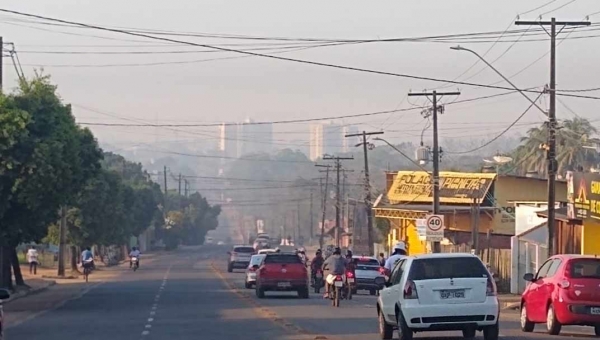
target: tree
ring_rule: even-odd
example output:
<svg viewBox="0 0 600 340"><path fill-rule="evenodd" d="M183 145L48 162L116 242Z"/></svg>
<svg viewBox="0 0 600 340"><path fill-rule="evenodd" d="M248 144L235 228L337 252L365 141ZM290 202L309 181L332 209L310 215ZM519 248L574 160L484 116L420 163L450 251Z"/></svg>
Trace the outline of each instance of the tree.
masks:
<svg viewBox="0 0 600 340"><path fill-rule="evenodd" d="M567 170L582 167L587 170L592 166L597 163L598 159L595 151L584 148L590 136L598 132L586 118L575 118L563 121L556 133L556 155L558 167L558 174L564 174ZM532 128L527 132L527 136L521 139L521 145L518 146L513 153L513 157L515 161L515 170L520 174L524 174L529 171L534 171L543 176L547 176L547 163L545 146L547 142L548 134L547 124L544 124L539 127Z"/></svg>
<svg viewBox="0 0 600 340"><path fill-rule="evenodd" d="M7 126L13 126L13 137L6 139L0 149L2 159L10 162L4 164L5 171L0 173L1 191L10 191L0 213L0 238L12 254L14 273L17 284L24 284L17 261L15 246L24 241L39 241L46 233L46 226L57 219L57 213L61 205L70 203L89 177L99 170L101 153L93 136L89 130L79 128L76 124L69 105L63 104L48 76L37 75L32 80L21 82L20 87L15 93L0 98L0 121L17 122ZM9 276L3 275L2 286L10 287L12 283ZM6 262L2 270L6 274Z"/></svg>

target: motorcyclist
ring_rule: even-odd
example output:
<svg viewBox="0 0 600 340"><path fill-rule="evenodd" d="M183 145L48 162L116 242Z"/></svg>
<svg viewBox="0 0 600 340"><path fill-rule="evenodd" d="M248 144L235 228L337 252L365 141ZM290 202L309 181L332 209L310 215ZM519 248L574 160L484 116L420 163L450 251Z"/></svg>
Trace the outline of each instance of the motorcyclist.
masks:
<svg viewBox="0 0 600 340"><path fill-rule="evenodd" d="M332 256L326 259L322 267L324 273L328 273L325 275L327 284L325 286L325 293L324 298L329 298L329 291L330 287L335 279L337 275L345 276L346 263L347 263L346 259L341 256L341 249L338 247L336 247L333 252Z"/></svg>
<svg viewBox="0 0 600 340"><path fill-rule="evenodd" d="M131 268L133 264L133 260L131 260L135 257L137 260L138 268L140 264L140 257L141 253L137 247L132 247L132 249L129 255L130 259L130 268Z"/></svg>
<svg viewBox="0 0 600 340"><path fill-rule="evenodd" d="M345 258L346 260L346 271L352 272L352 274L355 274L355 264L353 260L353 254L351 250L347 250Z"/></svg>
<svg viewBox="0 0 600 340"><path fill-rule="evenodd" d="M324 261L324 259L322 255L321 249L318 249L315 254L315 256L312 261L311 264L311 278L314 280L317 270L322 268Z"/></svg>
<svg viewBox="0 0 600 340"><path fill-rule="evenodd" d="M397 243L396 244L393 249L393 253L386 261L384 267L388 276L390 275L396 263L407 256L406 245L404 242L401 241Z"/></svg>
<svg viewBox="0 0 600 340"><path fill-rule="evenodd" d="M84 251L82 252L81 257L81 263L83 268L90 268L90 269L94 268L93 255L92 250L91 252L91 247L86 247Z"/></svg>

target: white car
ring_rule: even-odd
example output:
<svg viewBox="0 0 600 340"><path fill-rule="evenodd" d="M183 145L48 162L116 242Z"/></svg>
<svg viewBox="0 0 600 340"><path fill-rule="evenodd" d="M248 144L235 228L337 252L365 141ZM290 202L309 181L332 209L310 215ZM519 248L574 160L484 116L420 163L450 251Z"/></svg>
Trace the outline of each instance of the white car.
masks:
<svg viewBox="0 0 600 340"><path fill-rule="evenodd" d="M411 340L415 332L446 331L462 331L464 339L473 339L478 331L483 331L484 340L497 340L499 333L498 321L500 310L495 282L481 260L476 255L457 253L442 253L412 256L402 259L396 264L384 289L380 293L377 304L380 335L382 339L392 339L394 329L398 330L399 340Z"/></svg>
<svg viewBox="0 0 600 340"><path fill-rule="evenodd" d="M266 254L258 254L256 255L252 255L250 262L246 270L245 275L245 288L249 289L253 287L252 286L256 284L256 270L259 268L263 261L266 256Z"/></svg>

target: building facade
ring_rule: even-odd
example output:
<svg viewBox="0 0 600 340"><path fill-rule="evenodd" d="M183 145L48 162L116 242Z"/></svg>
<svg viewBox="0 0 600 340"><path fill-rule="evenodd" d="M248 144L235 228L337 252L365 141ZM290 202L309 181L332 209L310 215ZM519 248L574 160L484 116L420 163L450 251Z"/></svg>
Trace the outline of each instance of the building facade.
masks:
<svg viewBox="0 0 600 340"><path fill-rule="evenodd" d="M259 153L271 153L273 150L273 129L272 124L268 123L264 124L258 123L251 119L247 119L242 123L224 123L219 126L219 139L218 148L222 155L228 158L238 158L244 155Z"/></svg>
<svg viewBox="0 0 600 340"><path fill-rule="evenodd" d="M354 138L345 138L346 134L358 133L358 128L353 126L345 126L329 122L331 123L315 124L310 126L310 138L309 142L310 146L309 158L313 161L321 158L325 155L351 151L359 140L358 137Z"/></svg>

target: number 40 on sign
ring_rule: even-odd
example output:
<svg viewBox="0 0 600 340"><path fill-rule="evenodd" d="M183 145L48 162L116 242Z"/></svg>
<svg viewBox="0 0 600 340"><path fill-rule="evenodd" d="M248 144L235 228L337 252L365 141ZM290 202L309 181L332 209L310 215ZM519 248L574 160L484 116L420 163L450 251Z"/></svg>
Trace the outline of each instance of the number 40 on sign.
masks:
<svg viewBox="0 0 600 340"><path fill-rule="evenodd" d="M426 215L426 241L433 242L439 242L443 241L444 235L444 215Z"/></svg>

